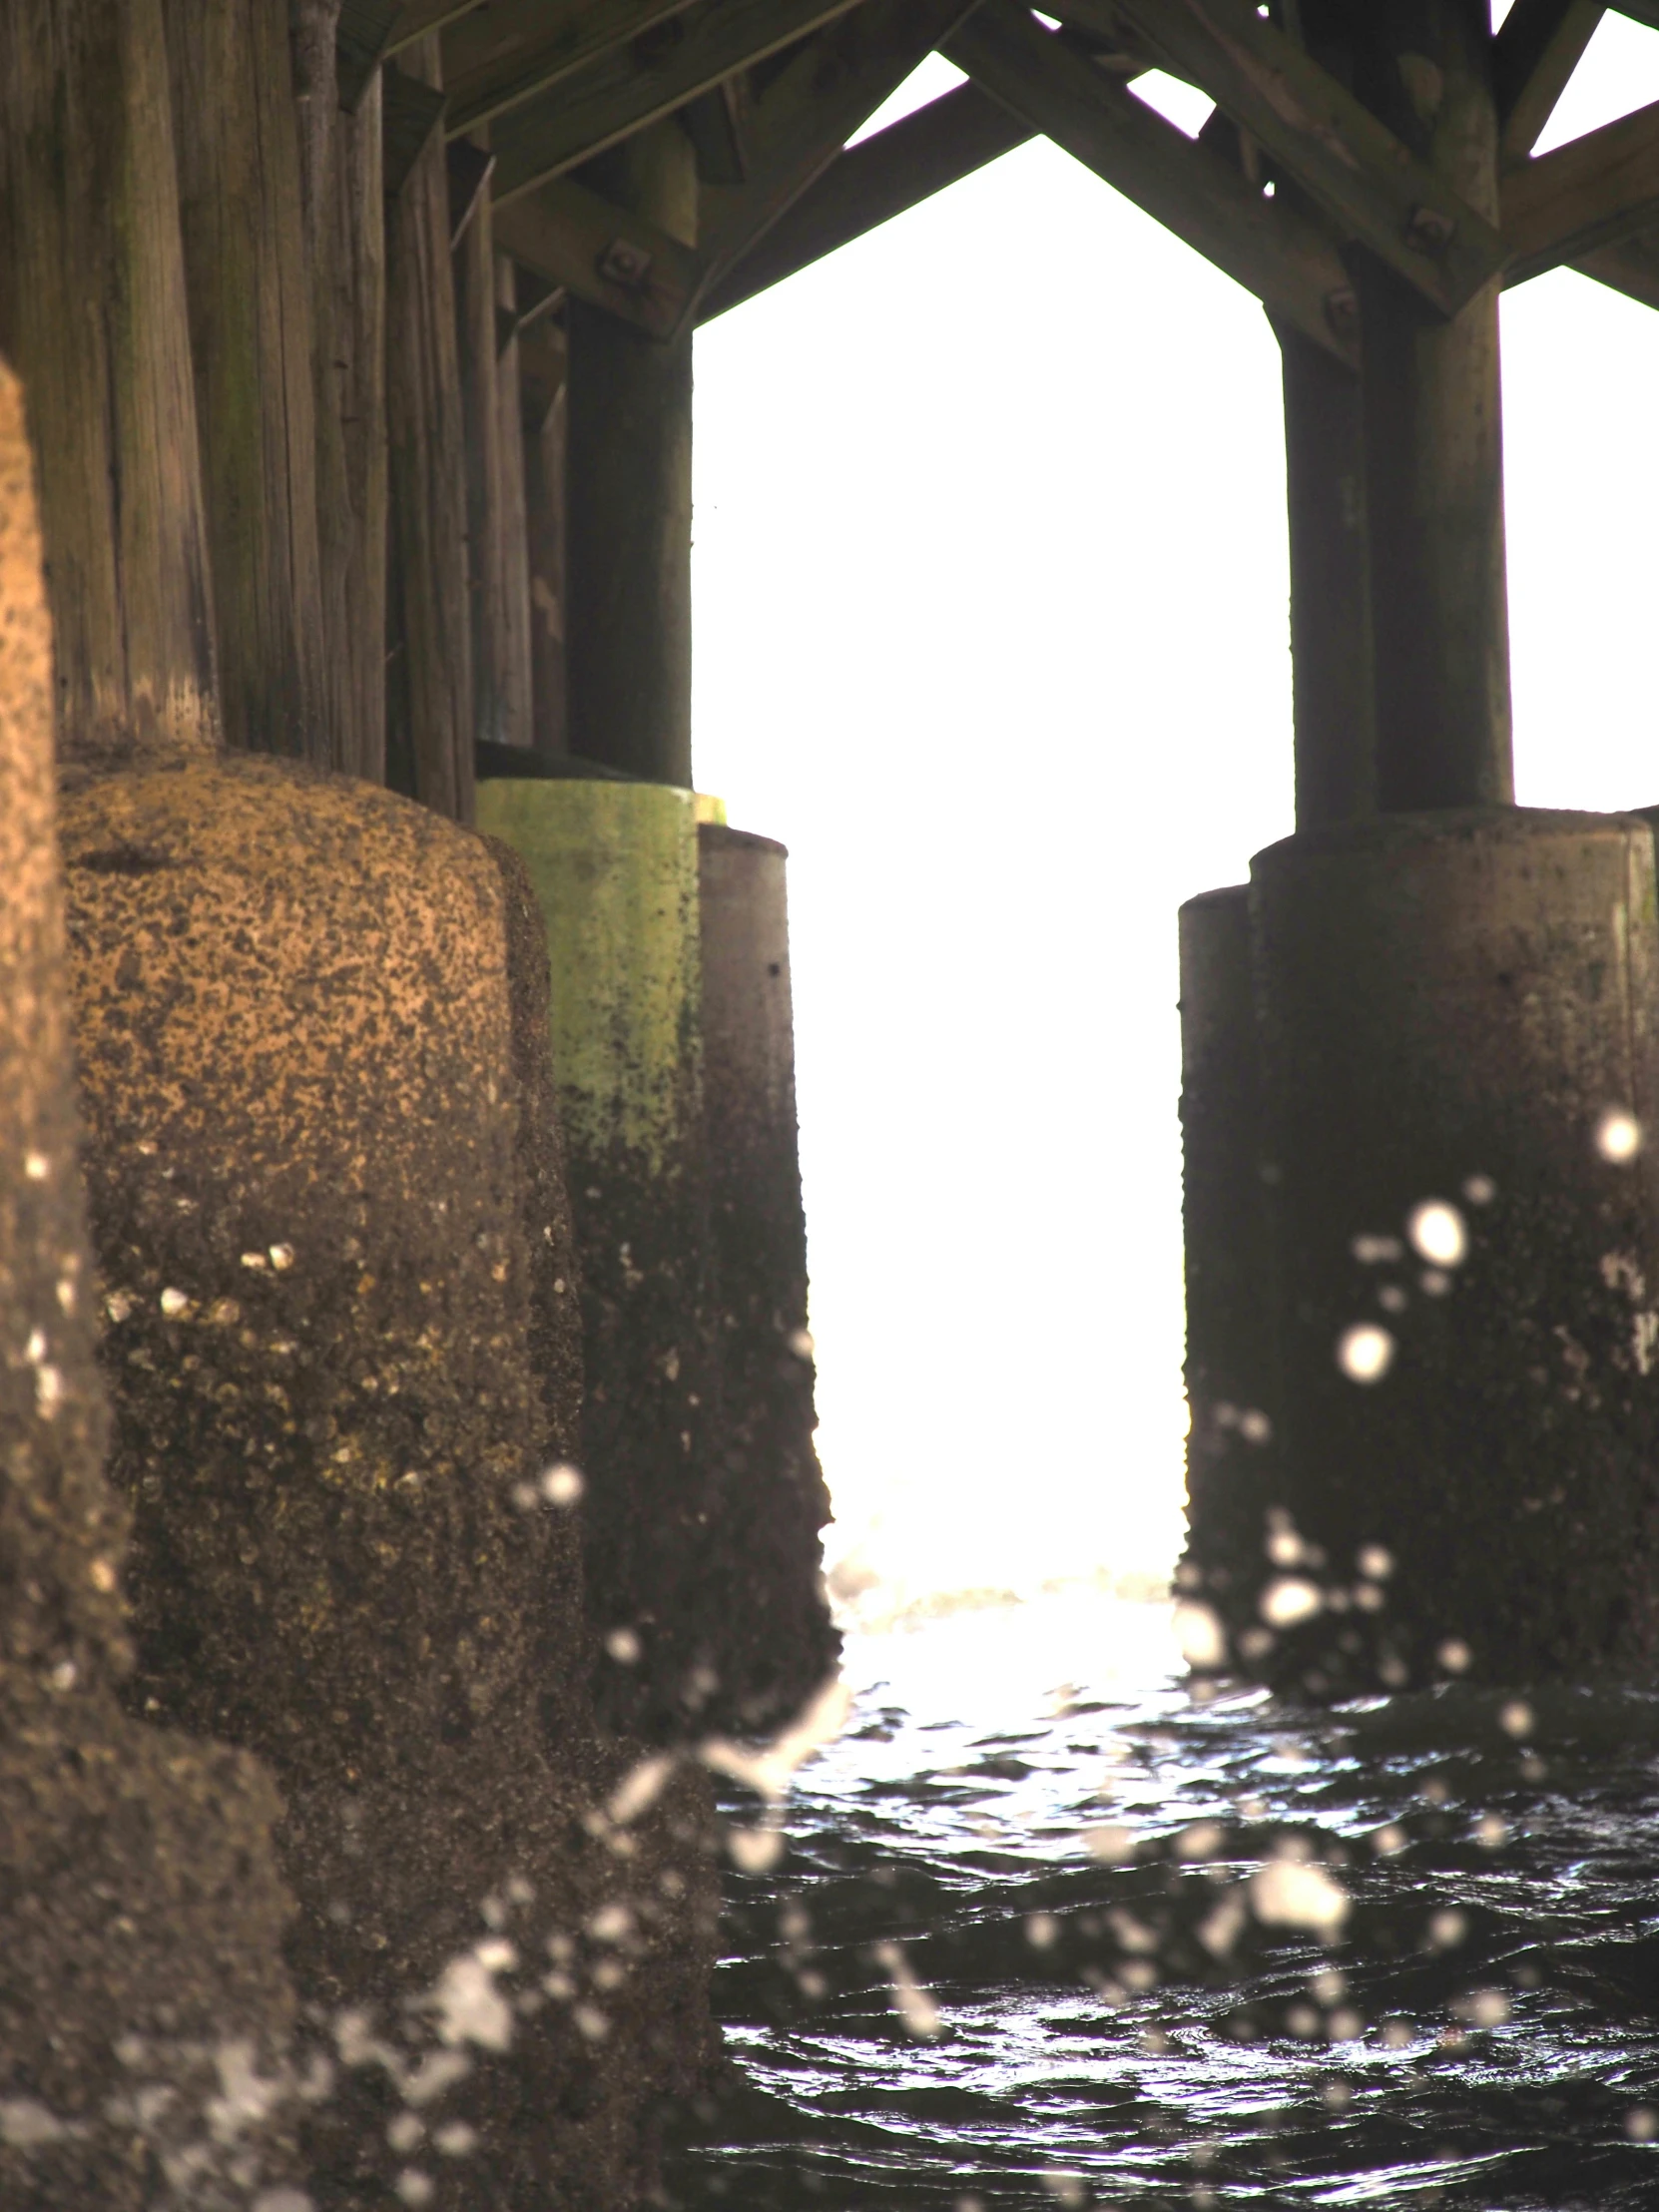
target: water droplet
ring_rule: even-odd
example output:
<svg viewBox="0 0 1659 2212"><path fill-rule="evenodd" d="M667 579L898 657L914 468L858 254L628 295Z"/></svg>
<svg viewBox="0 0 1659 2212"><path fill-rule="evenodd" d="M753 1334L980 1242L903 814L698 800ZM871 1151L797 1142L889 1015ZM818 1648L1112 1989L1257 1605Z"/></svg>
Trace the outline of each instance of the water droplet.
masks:
<svg viewBox="0 0 1659 2212"><path fill-rule="evenodd" d="M1625 1164L1634 1159L1641 1148L1643 1132L1635 1116L1623 1109L1608 1109L1598 1120L1594 1134L1595 1147L1602 1158L1613 1164Z"/></svg>
<svg viewBox="0 0 1659 2212"><path fill-rule="evenodd" d="M1461 1215L1456 1208L1443 1200L1429 1199L1416 1206L1407 1218L1406 1229L1411 1245L1421 1259L1436 1268L1453 1268L1461 1264L1467 1254L1467 1232Z"/></svg>
<svg viewBox="0 0 1659 2212"><path fill-rule="evenodd" d="M1393 1363L1395 1341L1388 1331L1375 1324L1358 1324L1345 1331L1335 1350L1337 1362L1343 1373L1356 1382L1369 1385L1382 1380Z"/></svg>

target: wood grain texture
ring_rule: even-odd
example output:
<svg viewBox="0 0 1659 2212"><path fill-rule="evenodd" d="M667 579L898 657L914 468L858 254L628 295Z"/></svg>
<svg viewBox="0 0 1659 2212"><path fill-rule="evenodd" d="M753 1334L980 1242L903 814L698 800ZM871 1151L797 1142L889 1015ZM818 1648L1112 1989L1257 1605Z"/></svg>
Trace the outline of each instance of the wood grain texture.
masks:
<svg viewBox="0 0 1659 2212"><path fill-rule="evenodd" d="M1655 103L1504 173L1502 181L1503 229L1509 256L1504 281L1519 282L1650 229L1659 217L1659 103Z"/></svg>
<svg viewBox="0 0 1659 2212"><path fill-rule="evenodd" d="M1289 324L1276 329L1282 349L1291 594L1296 824L1301 831L1375 812L1377 799L1373 652L1361 383L1357 375Z"/></svg>
<svg viewBox="0 0 1659 2212"><path fill-rule="evenodd" d="M447 170L441 133L434 129L387 213L386 378L390 500L389 565L393 627L388 643L400 662L395 688L388 693L388 764L403 768L412 795L437 812L468 823L473 813L473 711L466 537L467 503L464 426L449 237ZM431 85L440 70L435 39L427 39L387 67L418 72Z"/></svg>
<svg viewBox="0 0 1659 2212"><path fill-rule="evenodd" d="M1450 320L1434 315L1397 276L1362 247L1350 252L1360 300L1377 703L1378 805L1387 812L1508 804L1513 799L1499 361L1498 284L1494 279ZM1357 74L1357 91L1470 204L1495 217L1498 199L1497 118L1483 0L1443 0L1426 16L1415 0L1375 0Z"/></svg>
<svg viewBox="0 0 1659 2212"><path fill-rule="evenodd" d="M325 647L317 524L311 291L305 265L298 138L285 19L268 0L165 0L188 304L209 537L213 558L220 689L226 741L235 749L336 762L335 738L325 718Z"/></svg>
<svg viewBox="0 0 1659 2212"><path fill-rule="evenodd" d="M572 178L559 178L492 210L495 240L521 266L560 288L648 334L665 337L678 328L701 279L701 264L695 252L648 219Z"/></svg>
<svg viewBox="0 0 1659 2212"><path fill-rule="evenodd" d="M1603 0L1515 0L1493 40L1493 75L1500 127L1500 160L1508 164L1529 155L1606 11Z"/></svg>
<svg viewBox="0 0 1659 2212"><path fill-rule="evenodd" d="M496 256L487 194L480 196L453 252L461 406L463 415L466 483L466 529L474 738L499 744L521 742L509 725L507 701L512 684L508 663L511 650L503 495L503 464L497 367L497 294Z"/></svg>
<svg viewBox="0 0 1659 2212"><path fill-rule="evenodd" d="M541 756L558 759L569 753L565 628L566 584L566 471L568 387L562 382L547 410L537 419L525 418L523 434L534 751Z"/></svg>
<svg viewBox="0 0 1659 2212"><path fill-rule="evenodd" d="M788 61L755 104L746 131L747 178L741 186L705 188L700 209L701 290L718 283L839 155L846 142L909 75L922 58L970 14L975 0L865 0L865 4L831 23Z"/></svg>
<svg viewBox="0 0 1659 2212"><path fill-rule="evenodd" d="M588 65L685 12L693 0L493 0L491 5L460 18L447 29L443 44L444 77L451 96L451 129L467 131L549 90Z"/></svg>
<svg viewBox="0 0 1659 2212"><path fill-rule="evenodd" d="M698 322L706 322L820 260L1037 136L1032 126L1009 112L971 82L954 89L871 137L839 153L809 187L737 261L723 280L713 281L698 306Z"/></svg>
<svg viewBox="0 0 1659 2212"><path fill-rule="evenodd" d="M11 0L0 12L0 344L28 388L54 621L60 759L80 773L129 761L211 752L220 742L210 566L201 478L174 157L171 96L160 0L134 0L113 9L94 0Z"/></svg>
<svg viewBox="0 0 1659 2212"><path fill-rule="evenodd" d="M985 0L941 50L993 97L1049 137L1315 340L1348 359L1351 339L1340 311L1351 295L1350 281L1334 244L1312 225L1259 194L1218 154L1200 147L1010 0Z"/></svg>
<svg viewBox="0 0 1659 2212"><path fill-rule="evenodd" d="M1257 14L1251 0L1116 0L1121 12L1177 69L1202 87L1338 225L1342 235L1360 240L1441 312L1454 313L1503 264L1503 244L1480 210L1469 205L1434 167L1414 154L1311 55Z"/></svg>
<svg viewBox="0 0 1659 2212"><path fill-rule="evenodd" d="M684 788L691 786L691 655L692 331L665 342L653 340L579 298L569 302L569 399L566 487L567 510L566 675L570 752L649 780ZM694 150L672 120L653 127L607 157L604 187L689 246L695 238L698 198Z"/></svg>
<svg viewBox="0 0 1659 2212"><path fill-rule="evenodd" d="M324 645L321 713L332 766L356 774L361 751L353 720L350 644L345 634L350 550L350 515L344 436L337 391L340 299L339 173L340 91L337 51L340 0L296 0L290 15L304 264L310 285L316 517Z"/></svg>
<svg viewBox="0 0 1659 2212"><path fill-rule="evenodd" d="M725 79L804 37L845 11L855 0L722 0L722 5L702 18L684 37L654 50L620 50L602 57L543 96L504 115L492 136L498 155L496 200L506 202L619 142Z"/></svg>
<svg viewBox="0 0 1659 2212"><path fill-rule="evenodd" d="M501 627L498 646L502 724L506 742L529 746L534 736L523 404L514 268L509 258L499 253L494 256L495 304L507 335L496 353L493 378L497 425L502 583Z"/></svg>

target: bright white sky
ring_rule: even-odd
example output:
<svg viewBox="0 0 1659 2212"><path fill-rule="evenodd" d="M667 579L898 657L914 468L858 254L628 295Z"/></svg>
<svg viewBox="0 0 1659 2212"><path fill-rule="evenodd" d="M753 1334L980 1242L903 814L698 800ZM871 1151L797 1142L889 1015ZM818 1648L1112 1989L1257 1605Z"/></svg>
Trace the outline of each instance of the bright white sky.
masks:
<svg viewBox="0 0 1659 2212"><path fill-rule="evenodd" d="M1167 1564L1179 1543L1183 1439L1176 907L1195 892L1244 877L1252 852L1292 830L1291 705L1278 351L1257 302L1058 150L1038 141L708 327L697 339L696 740L699 786L726 797L733 822L789 843L800 1095L825 1461L837 1506L830 1559L859 1544L876 1569L922 1590ZM1524 804L1611 809L1659 801L1659 694L1653 667L1659 583L1659 316L1576 276L1557 273L1505 297L1505 424L1518 792ZM1608 16L1543 145L1659 98L1659 35ZM935 58L879 121L947 87L955 74ZM1158 103L1190 130L1205 109L1171 86Z"/></svg>

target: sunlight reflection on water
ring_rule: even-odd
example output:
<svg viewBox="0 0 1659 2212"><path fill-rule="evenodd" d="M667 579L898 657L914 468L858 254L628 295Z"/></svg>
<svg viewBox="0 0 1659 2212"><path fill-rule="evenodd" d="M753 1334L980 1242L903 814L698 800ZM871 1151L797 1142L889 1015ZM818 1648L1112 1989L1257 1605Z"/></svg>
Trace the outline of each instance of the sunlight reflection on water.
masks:
<svg viewBox="0 0 1659 2212"><path fill-rule="evenodd" d="M718 1998L742 2082L708 2141L682 2152L671 2180L675 2203L769 2210L1176 2204L1620 2207L1659 2203L1651 2104L1659 2093L1658 1697L1626 1691L1532 1693L1532 1735L1517 1742L1513 1699L1460 1686L1321 1712L1246 1692L1198 1704L1182 1681L1169 1608L1083 1591L849 1637L845 1671L858 1696L848 1734L801 1773L788 1813L789 1855L764 1878L729 1876L728 1953ZM1341 1925L1265 1926L1263 1869L1341 1901ZM938 2006L938 2035L908 2033L893 1993L894 1958Z"/></svg>

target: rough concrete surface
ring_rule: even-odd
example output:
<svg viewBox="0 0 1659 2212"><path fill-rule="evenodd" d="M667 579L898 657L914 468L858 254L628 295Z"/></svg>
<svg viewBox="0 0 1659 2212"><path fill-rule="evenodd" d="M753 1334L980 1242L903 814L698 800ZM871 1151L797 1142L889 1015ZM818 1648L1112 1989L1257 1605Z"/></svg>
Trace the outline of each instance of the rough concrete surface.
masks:
<svg viewBox="0 0 1659 2212"><path fill-rule="evenodd" d="M728 1628L711 1575L720 1529L720 1374L714 1335L707 1151L703 1123L696 828L691 793L641 783L489 780L479 787L479 824L521 854L546 923L553 959L552 1050L580 1266L586 1393L581 1460L589 1482L585 1545L589 1605L599 1638L595 1683L600 1712L614 1725L665 1740L741 1721L741 1689L721 1671Z"/></svg>
<svg viewBox="0 0 1659 2212"><path fill-rule="evenodd" d="M277 1839L300 1910L287 1948L308 2021L343 2071L307 2124L319 2202L356 2206L434 2178L442 2206L629 2204L650 2185L650 2106L693 2085L711 2056L704 1994L712 1939L706 1797L686 1779L616 1842L599 1811L631 1754L597 1740L588 1714L576 1499L551 1476L576 1403L577 1322L546 1277L565 1236L552 1184L557 1134L531 1127L539 1095L508 965L515 895L486 842L394 795L283 764L243 761L109 781L76 794L64 816L78 1045L115 1437L111 1469L133 1506L134 1702L182 1726L219 1733L270 1758L288 1808ZM622 1878L644 1881L617 1994L584 2025L581 1979L549 1988L547 1939L617 1904Z"/></svg>
<svg viewBox="0 0 1659 2212"><path fill-rule="evenodd" d="M822 1584L822 1529L831 1512L815 1445L814 1372L808 1322L807 1242L800 1176L784 845L723 825L705 823L698 830L705 1113L722 1377L720 1547L711 1567L718 1613L728 1624L721 1671L740 1688L749 1725L776 1722L798 1709L835 1666L839 1646Z"/></svg>
<svg viewBox="0 0 1659 2212"><path fill-rule="evenodd" d="M1252 907L1270 1161L1275 1167L1276 1323L1285 1369L1286 1450L1280 1566L1327 1595L1324 1613L1283 1635L1263 1663L1321 1689L1364 1679L1419 1682L1463 1669L1499 1681L1649 1667L1659 1635L1659 1245L1656 1241L1659 979L1651 833L1635 818L1498 810L1389 818L1286 840L1254 861ZM1413 1229L1416 1208L1428 1200L1450 1210L1431 1235ZM1622 1139L1645 1126L1648 1143L1633 1153Z"/></svg>
<svg viewBox="0 0 1659 2212"><path fill-rule="evenodd" d="M267 1777L247 1756L137 1724L113 1694L129 1663L119 1566L127 1518L100 1471L108 1423L96 1364L92 1285L70 1064L54 774L51 637L20 387L0 366L0 2203L10 2212L240 2206L296 2174L283 2056L293 2005L278 1946L289 1907L275 1870L269 1830L280 1807Z"/></svg>

